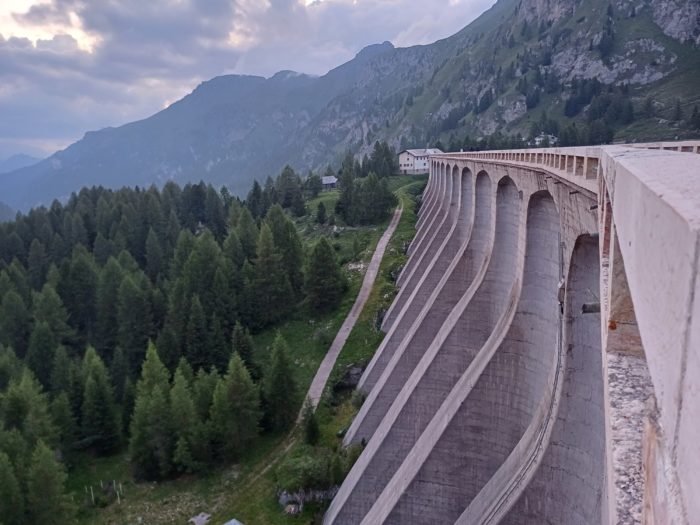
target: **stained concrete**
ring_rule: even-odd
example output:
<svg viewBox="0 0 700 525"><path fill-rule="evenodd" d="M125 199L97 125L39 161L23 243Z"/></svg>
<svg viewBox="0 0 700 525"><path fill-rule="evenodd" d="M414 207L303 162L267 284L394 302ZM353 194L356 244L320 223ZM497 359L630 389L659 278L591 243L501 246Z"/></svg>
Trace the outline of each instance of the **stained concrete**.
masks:
<svg viewBox="0 0 700 525"><path fill-rule="evenodd" d="M362 477L361 481L342 504L337 497L327 515L339 523L352 523L364 514L405 457L449 392L491 333L500 318L505 315L516 277L511 260L517 254L520 218L520 197L511 179L505 178L499 182L496 198L496 226L493 253L482 283L464 302L461 315L448 319L426 353L419 355L406 353L396 362L391 374L385 380L382 401L391 403L386 416L364 452L352 470L346 481L348 487L352 487L351 479ZM378 415L384 411L375 403L373 407Z"/></svg>
<svg viewBox="0 0 700 525"><path fill-rule="evenodd" d="M476 197L471 173L467 171L462 173L462 194L460 211L455 227L439 255L407 299L403 301L398 296L394 303L398 307L402 305L397 321L392 325L360 381L359 388L367 392L371 391L399 346L403 345L401 353L408 344L419 344L426 348L453 307L470 285L485 257L485 241L488 229L485 223L491 219L491 181L485 173L479 174L476 184ZM475 201L478 212L475 217Z"/></svg>
<svg viewBox="0 0 700 525"><path fill-rule="evenodd" d="M600 313L582 313L583 303L596 303L599 278L599 252L597 240L589 236L582 236L573 252L566 292L567 307L565 338L566 346L566 362L562 396L547 449L535 475L501 523L511 525L552 523L581 524L601 523L602 518L602 504L605 470L605 445Z"/></svg>
<svg viewBox="0 0 700 525"><path fill-rule="evenodd" d="M405 288L393 308L397 313L364 384L370 393L349 433L349 441L372 436L328 511L324 523L681 523L689 523L697 506L700 421L698 398L700 313L700 197L697 187L700 168L699 143L690 143L445 154L434 157L416 239L402 281ZM450 217L447 186L455 169L487 173L493 182L514 181L513 207L521 208L510 228L502 229L510 212L494 205L489 226L480 229L479 180L477 176L471 231L461 244L449 240L459 229ZM485 232L485 257L460 297L448 294L460 281L453 279L481 230ZM444 267L448 243L460 246L435 287L434 269ZM546 255L556 233L557 266ZM578 309L583 300L594 313L584 314ZM561 321L558 300L564 301L565 319ZM522 205L534 195L527 216ZM421 287L434 288L426 299ZM555 315L544 315L554 305Z"/></svg>

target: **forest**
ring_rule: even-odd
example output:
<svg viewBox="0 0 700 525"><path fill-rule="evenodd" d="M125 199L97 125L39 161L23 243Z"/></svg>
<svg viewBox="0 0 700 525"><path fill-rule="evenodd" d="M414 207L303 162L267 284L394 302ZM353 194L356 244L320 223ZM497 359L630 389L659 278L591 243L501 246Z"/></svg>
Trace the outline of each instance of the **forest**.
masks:
<svg viewBox="0 0 700 525"><path fill-rule="evenodd" d="M240 459L261 434L286 431L296 419L298 393L290 370L294 354L280 334L274 341L270 365L261 368L250 334L273 327L299 308L311 315L334 310L346 291L346 278L330 242L324 236L307 247L299 235L293 217L307 214L305 201L321 192L320 177L312 174L303 179L287 166L275 180L254 184L245 201L204 183L114 190L97 187L83 189L63 204L55 200L50 207L38 207L0 226L0 511L4 523L68 523L76 510L65 492L66 475L76 454L110 455L127 449L134 477L145 480L167 479ZM382 221L396 200L383 181L388 174L362 173L361 169L346 180L351 189L371 185L383 198L369 201L357 200L347 209L356 215ZM335 213L323 220L336 221Z"/></svg>

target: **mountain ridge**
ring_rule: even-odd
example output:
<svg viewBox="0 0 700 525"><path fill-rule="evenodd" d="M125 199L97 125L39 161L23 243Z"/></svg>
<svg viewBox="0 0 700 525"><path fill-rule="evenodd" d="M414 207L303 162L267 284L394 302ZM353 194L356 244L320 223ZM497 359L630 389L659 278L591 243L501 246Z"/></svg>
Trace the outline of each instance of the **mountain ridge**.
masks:
<svg viewBox="0 0 700 525"><path fill-rule="evenodd" d="M227 185L234 193L243 194L253 180L276 174L287 163L300 170L319 169L336 162L348 151L361 155L370 152L375 140L388 140L395 149L443 141L458 147L464 135L486 136L496 132L525 135L556 129L555 135L575 133L565 128L598 130L583 140L629 139L670 138L688 133L684 127L694 104L700 103L697 87L700 68L700 10L692 0L615 0L609 3L596 0L500 0L470 24L453 35L432 44L396 49L389 41L365 47L353 59L319 76L282 70L269 78L249 75L224 75L200 83L191 93L152 116L120 127L85 133L83 139L34 166L5 175L3 195L11 206L22 209L57 198L64 199L82 186L103 185L110 187L161 184L170 179L179 182L203 179L216 185ZM622 124L610 108L603 107L601 116L593 118L589 106L618 104L626 96L635 114L639 114L647 98L654 98L647 116ZM684 100L683 118L677 122L670 119L675 101ZM581 107L569 108L569 99L581 97Z"/></svg>

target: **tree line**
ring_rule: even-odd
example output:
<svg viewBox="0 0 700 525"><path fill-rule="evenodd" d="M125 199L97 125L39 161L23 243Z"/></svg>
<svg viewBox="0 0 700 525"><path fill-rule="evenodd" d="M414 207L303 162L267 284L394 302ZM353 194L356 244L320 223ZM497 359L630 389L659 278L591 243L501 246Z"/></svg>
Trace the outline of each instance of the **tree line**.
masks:
<svg viewBox="0 0 700 525"><path fill-rule="evenodd" d="M302 307L312 315L334 309L342 298L347 283L330 244L324 237L305 248L292 220L298 188L307 197L309 185L283 173L275 184L276 196L264 212L253 200L239 201L224 188L218 191L205 183L116 190L85 188L65 202L37 208L0 227L0 513L5 523L70 523L71 506L64 493L65 470L54 451L60 450L66 466L77 449L107 455L128 447L135 476L153 480L198 470L216 462L239 459L262 431L281 431L294 421L298 399L289 350L281 336L275 340L270 367L262 369L250 333L271 327Z"/></svg>

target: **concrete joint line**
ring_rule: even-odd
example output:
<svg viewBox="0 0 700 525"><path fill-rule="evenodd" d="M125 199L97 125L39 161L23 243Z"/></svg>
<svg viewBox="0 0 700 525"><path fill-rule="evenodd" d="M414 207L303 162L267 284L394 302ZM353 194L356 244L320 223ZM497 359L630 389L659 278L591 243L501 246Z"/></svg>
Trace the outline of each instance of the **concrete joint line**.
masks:
<svg viewBox="0 0 700 525"><path fill-rule="evenodd" d="M452 389L419 438L402 464L394 475L361 523L365 525L371 525L384 522L399 501L402 494L406 491L451 421L476 384L480 376L502 343L514 318L522 286L521 280L517 278L511 290L511 300L485 343ZM415 372L404 387L413 390L418 382L414 378ZM425 368L419 365L417 372Z"/></svg>

